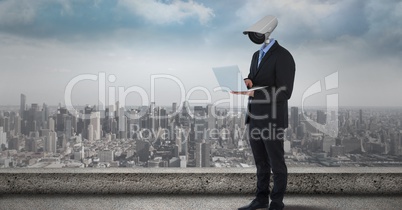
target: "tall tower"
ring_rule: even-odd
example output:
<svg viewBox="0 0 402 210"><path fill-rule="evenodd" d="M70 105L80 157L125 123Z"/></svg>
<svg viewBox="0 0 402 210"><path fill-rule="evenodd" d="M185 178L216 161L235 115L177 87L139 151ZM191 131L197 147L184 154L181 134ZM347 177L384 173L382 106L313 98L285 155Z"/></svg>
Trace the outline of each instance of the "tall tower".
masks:
<svg viewBox="0 0 402 210"><path fill-rule="evenodd" d="M47 123L47 121L49 117L49 110L48 106L44 103L43 102L42 113L42 128L48 127L47 126L48 121Z"/></svg>
<svg viewBox="0 0 402 210"><path fill-rule="evenodd" d="M216 118L214 116L215 112L215 108L214 110L212 104L208 104L207 107L208 123L208 129L215 129L216 125Z"/></svg>
<svg viewBox="0 0 402 210"><path fill-rule="evenodd" d="M21 94L20 97L20 111L19 113L22 119L24 119L24 115L26 108L26 96L23 94Z"/></svg>
<svg viewBox="0 0 402 210"><path fill-rule="evenodd" d="M50 131L46 139L45 150L47 152L51 152L56 153L57 149L56 151L57 140L57 136L56 132L52 131Z"/></svg>
<svg viewBox="0 0 402 210"><path fill-rule="evenodd" d="M159 115L158 113L159 119L159 124L161 128L166 129L168 128L168 119L167 112L164 108L160 108L162 109L159 109Z"/></svg>
<svg viewBox="0 0 402 210"><path fill-rule="evenodd" d="M173 102L175 103L172 103L172 113L175 114L177 110L177 103Z"/></svg>
<svg viewBox="0 0 402 210"><path fill-rule="evenodd" d="M68 115L66 117L65 126L65 130L66 138L69 139L71 138L73 130L72 125L72 116Z"/></svg>
<svg viewBox="0 0 402 210"><path fill-rule="evenodd" d="M205 139L203 142L199 143L197 143L196 150L196 167L210 167L210 144L205 142Z"/></svg>
<svg viewBox="0 0 402 210"><path fill-rule="evenodd" d="M299 125L299 116L298 107L291 107L291 119L290 121L292 129L294 133L297 133L297 128Z"/></svg>
<svg viewBox="0 0 402 210"><path fill-rule="evenodd" d="M100 112L98 111L94 112L92 112L91 115L90 119L90 123L93 127L93 140L99 140L101 136L101 132L100 119Z"/></svg>
<svg viewBox="0 0 402 210"><path fill-rule="evenodd" d="M319 123L323 125L325 125L327 120L326 117L327 119L325 112L321 110L317 110L317 123Z"/></svg>
<svg viewBox="0 0 402 210"><path fill-rule="evenodd" d="M7 136L3 129L3 127L0 127L0 150L3 143L7 148L8 144L7 146L6 136Z"/></svg>
<svg viewBox="0 0 402 210"><path fill-rule="evenodd" d="M51 116L48 121L48 125L50 125L48 127L50 131L55 131L55 122L53 118Z"/></svg>
<svg viewBox="0 0 402 210"><path fill-rule="evenodd" d="M14 125L15 136L19 135L21 132L21 117L19 116L15 116Z"/></svg>
<svg viewBox="0 0 402 210"><path fill-rule="evenodd" d="M94 139L93 125L91 124L88 125L87 135L88 133L88 138L86 138L90 141L93 141Z"/></svg>

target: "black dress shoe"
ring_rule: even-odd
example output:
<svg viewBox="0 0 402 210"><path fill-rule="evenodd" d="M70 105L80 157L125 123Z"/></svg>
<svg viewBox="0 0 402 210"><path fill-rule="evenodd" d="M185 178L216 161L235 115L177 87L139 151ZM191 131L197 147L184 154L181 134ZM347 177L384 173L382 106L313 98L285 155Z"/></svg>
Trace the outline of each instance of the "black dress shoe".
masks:
<svg viewBox="0 0 402 210"><path fill-rule="evenodd" d="M284 204L279 204L271 202L270 207L269 205L269 210L283 210L284 208Z"/></svg>
<svg viewBox="0 0 402 210"><path fill-rule="evenodd" d="M263 202L257 199L254 199L249 205L238 208L238 210L252 210L263 209L267 209L268 207L268 202Z"/></svg>

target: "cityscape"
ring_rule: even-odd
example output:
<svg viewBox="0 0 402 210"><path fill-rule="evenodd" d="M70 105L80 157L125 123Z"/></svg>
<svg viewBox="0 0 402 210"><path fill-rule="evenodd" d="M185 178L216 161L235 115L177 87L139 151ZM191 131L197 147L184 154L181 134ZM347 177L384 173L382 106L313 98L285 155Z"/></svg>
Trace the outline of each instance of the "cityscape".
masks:
<svg viewBox="0 0 402 210"><path fill-rule="evenodd" d="M249 143L245 121L246 108L234 108L216 107L209 103L204 106L192 106L186 101L179 104L174 102L171 106L159 106L153 102L148 106L122 107L118 102L101 110L96 106L86 106L70 110L60 104L56 106L40 105L36 103L27 104L27 95L20 94L20 106L0 106L0 168L97 168L120 167L146 167L150 168L167 167L254 167L252 152ZM285 157L288 167L367 167L388 166L397 167L402 166L402 108L370 107L363 108L349 107L340 107L335 111L320 107L293 107L289 108L289 126L286 130L284 143Z"/></svg>

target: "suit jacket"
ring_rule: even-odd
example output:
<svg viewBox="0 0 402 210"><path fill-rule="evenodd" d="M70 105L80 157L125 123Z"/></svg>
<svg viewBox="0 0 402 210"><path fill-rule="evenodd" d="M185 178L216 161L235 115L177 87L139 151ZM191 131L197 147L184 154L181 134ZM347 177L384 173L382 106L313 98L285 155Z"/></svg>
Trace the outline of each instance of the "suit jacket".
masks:
<svg viewBox="0 0 402 210"><path fill-rule="evenodd" d="M259 50L254 53L251 61L250 72L246 79L250 79L253 83L253 87L264 86L269 86L266 88L254 91L254 97L249 97L249 102L247 107L246 124L253 120L253 124L265 127L275 124L277 128L288 128L288 100L292 95L295 73L295 63L293 58L289 51L284 48L276 41L262 59L258 67Z"/></svg>

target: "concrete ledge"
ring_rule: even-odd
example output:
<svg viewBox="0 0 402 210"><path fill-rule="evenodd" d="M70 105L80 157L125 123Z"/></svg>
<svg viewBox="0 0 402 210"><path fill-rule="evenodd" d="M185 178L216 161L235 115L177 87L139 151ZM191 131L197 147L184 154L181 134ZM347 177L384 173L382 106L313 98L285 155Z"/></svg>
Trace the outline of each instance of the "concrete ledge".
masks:
<svg viewBox="0 0 402 210"><path fill-rule="evenodd" d="M188 168L184 169L176 168L115 168L93 169L84 168L70 169L0 169L0 194L18 193L40 194L44 193L53 194L61 193L66 194L117 194L121 193L140 194L246 194L254 193L256 182L255 168ZM299 194L402 194L402 168L390 168L289 168L288 185L287 192Z"/></svg>

